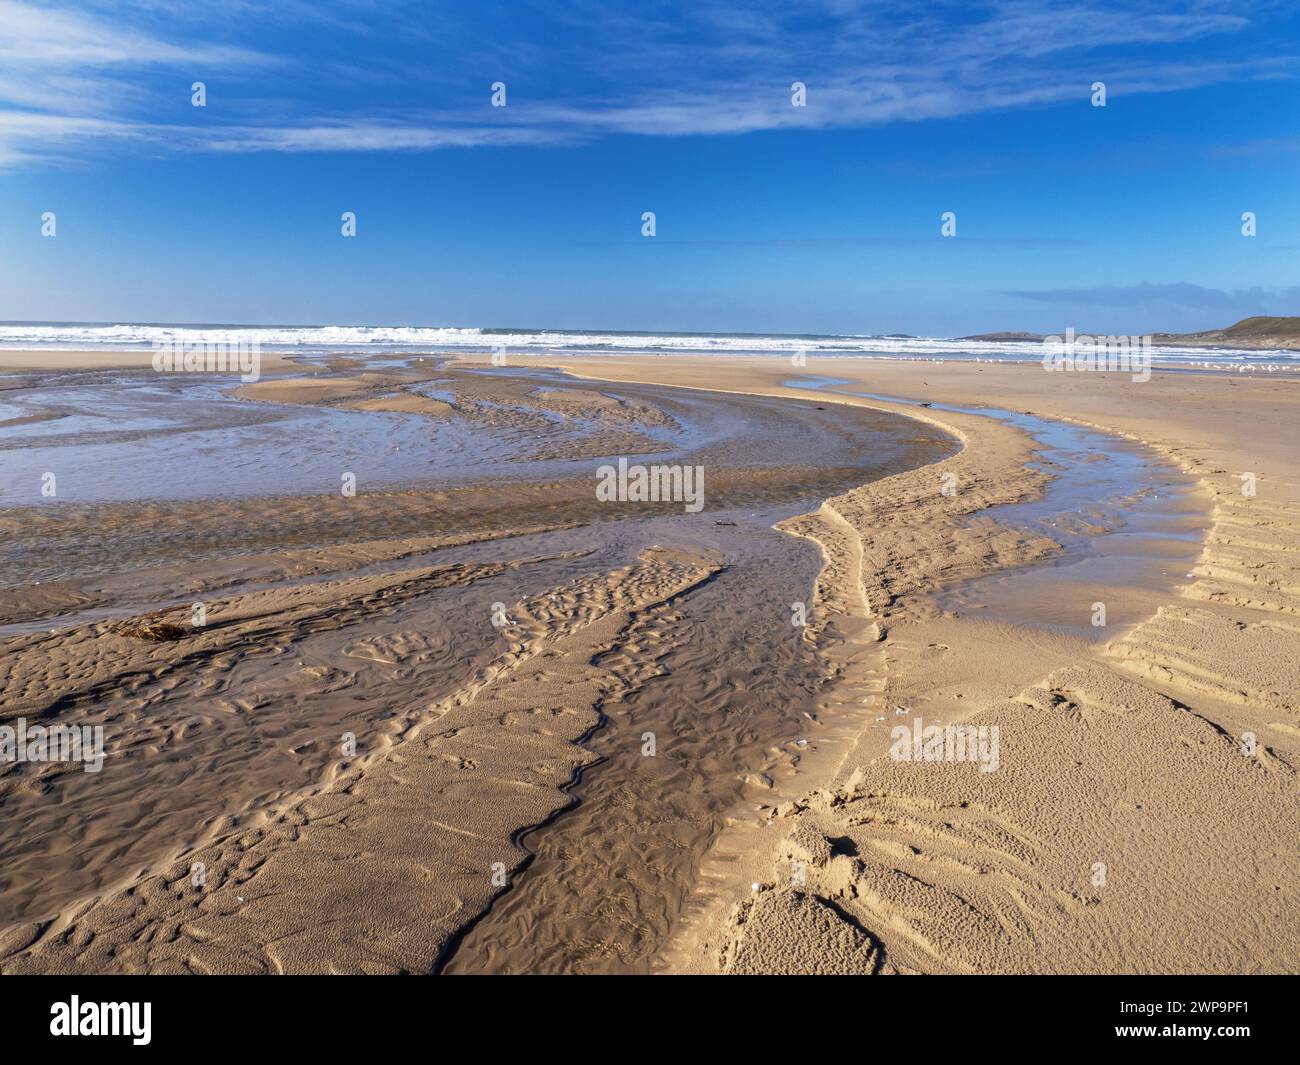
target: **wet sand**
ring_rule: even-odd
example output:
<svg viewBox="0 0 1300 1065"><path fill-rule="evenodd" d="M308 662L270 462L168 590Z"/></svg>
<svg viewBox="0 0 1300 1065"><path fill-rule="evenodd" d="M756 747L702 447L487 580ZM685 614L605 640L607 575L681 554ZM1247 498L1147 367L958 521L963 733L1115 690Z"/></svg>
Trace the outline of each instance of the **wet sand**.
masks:
<svg viewBox="0 0 1300 1065"><path fill-rule="evenodd" d="M826 494L953 451L951 436L871 412L845 422L813 402L703 398L648 386L594 390L549 376L459 374L430 367L378 382L343 366L329 388L275 381L274 399L209 397L207 382L181 388L191 425L227 418L218 433L271 425L263 406L356 403L437 383L454 410L422 427L435 443L448 416L467 441L461 460L432 470L417 454L396 484L340 495L243 494L245 465L228 465L229 494L192 500L187 486L140 478L147 502L65 498L6 509L0 517L9 533L0 651L5 717L104 726L109 756L97 775L63 765L16 765L2 769L4 971L417 972L442 968L474 919L513 884L529 857L520 835L568 807L575 778L601 757L593 746L628 698L664 733L663 750L647 763L668 770L692 750L724 749L728 769L692 770L699 794L683 794L681 843L643 899L656 931L628 949L645 960L661 946L694 867L718 827L717 811L742 798L753 778L798 757L766 750L787 741L800 704L813 707L821 669L789 613L817 571L817 554L770 529ZM631 440L654 440L656 460L699 463L708 471L706 508L693 515L678 504L609 504L596 501L594 468ZM692 739L672 733L683 712L675 684L659 690L653 682L680 673L721 706ZM69 432L86 465L119 469L120 438L75 425ZM136 425L132 446L179 450L176 428ZM328 440L283 436L283 447L329 450ZM83 377L45 390L83 392L96 383ZM737 643L734 618L748 618L754 641ZM191 624L194 601L206 610L202 627ZM580 969L585 954L575 943L568 963ZM95 387L133 389L121 376ZM584 780L614 780L598 766ZM31 458L9 448L15 468Z"/></svg>
<svg viewBox="0 0 1300 1065"><path fill-rule="evenodd" d="M903 365L839 359L809 362L806 373L849 381L849 390L934 404L1018 410L1124 437L1181 471L1209 528L1184 577L1171 586L1107 583L1127 567L1103 566L1080 582L1053 561L1062 553L1032 533L1008 541L999 518L1045 490L1021 431L994 418L930 408L913 411L960 431L967 447L951 460L835 497L812 515L782 525L819 543L828 557L816 594L830 613L857 616L877 650L846 666L836 695L867 710L861 729L828 763L819 786L787 791L736 816L703 865L700 887L662 960L671 972L1296 972L1300 967L1300 870L1295 851L1300 627L1296 622L1297 381L1248 381L1221 375L1159 374L1143 385L1114 374L1052 375L1035 366ZM794 395L788 363L754 360L741 376L701 359L664 368L662 360L563 361L572 372L619 379L658 380L776 395ZM988 773L975 761L899 760L892 729L919 718L924 724L999 727L1000 766ZM1003 571L993 618L953 597L950 588ZM1089 640L1072 632L1099 602L1142 619ZM1181 518L1162 540L1174 573L1183 561ZM888 400L843 395L835 401L901 410ZM959 489L950 497L935 489L946 472Z"/></svg>
<svg viewBox="0 0 1300 1065"><path fill-rule="evenodd" d="M100 775L53 766L1 766L0 970L7 972L1296 971L1297 965L1295 580L1294 385L1159 373L1147 386L1026 366L914 365L828 358L795 370L784 359L513 359L507 373L475 374L466 360L319 360L304 378L264 381L230 397L186 392L188 424L281 440L285 470L257 455L197 494L137 478L127 491L12 505L0 512L7 566L0 619L1 716L105 723L111 753ZM706 465L706 509L595 503L592 468L615 453ZM890 759L890 728L917 717L936 724L993 722L1001 727L1000 769ZM345 432L298 437L288 427L355 415L412 440L363 477L355 499L336 494ZM176 444L175 427L136 425L134 440L73 422L64 439L107 471L131 469L122 449ZM1237 469L1259 474L1260 495L1241 498ZM208 609L204 627L186 626L195 599ZM0 459L30 475L20 445ZM1252 757L1238 750L1247 730L1260 738ZM1107 625L1090 625L1095 602L1107 604Z"/></svg>

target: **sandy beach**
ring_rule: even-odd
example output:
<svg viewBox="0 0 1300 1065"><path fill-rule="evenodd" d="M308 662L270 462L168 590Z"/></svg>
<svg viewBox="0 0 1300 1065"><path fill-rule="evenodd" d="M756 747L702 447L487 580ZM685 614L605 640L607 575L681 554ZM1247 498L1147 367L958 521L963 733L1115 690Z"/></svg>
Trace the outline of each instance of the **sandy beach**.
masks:
<svg viewBox="0 0 1300 1065"><path fill-rule="evenodd" d="M970 1052L976 1041L1102 1052L1232 1045L1259 1059L1295 1055L1287 984L1253 977L1300 976L1300 205L1297 194L1300 16L1271 0L1043 0L922 6L883 3L303 4L0 0L0 963L9 1045L185 1053L251 1027L259 1050L336 1057L375 1053L378 1033L424 1038L434 1026L425 982L293 977L1011 977L960 980L957 1024L902 979L872 985L870 1053ZM284 976L262 995L202 976ZM805 1004L825 1014L825 985L802 983Z"/></svg>
<svg viewBox="0 0 1300 1065"><path fill-rule="evenodd" d="M511 356L507 366L433 351L413 356L267 357L258 383L154 376L143 354L3 354L4 588L0 600L0 721L103 727L104 766L28 762L0 767L0 971L11 973L713 972L1300 972L1300 862L1296 861L1300 611L1297 381L1292 375L1047 373L1039 364L836 358ZM621 457L704 469L704 506L598 499L596 469ZM98 405L130 401L111 428L85 419ZM42 500L40 474L51 468L67 490ZM164 447L176 466L141 465Z"/></svg>
<svg viewBox="0 0 1300 1065"><path fill-rule="evenodd" d="M1037 489L1024 470L1024 439L954 413L926 413L965 436L966 450L940 465L851 491L783 527L817 541L829 560L817 593L838 614L858 610L880 650L862 672L868 723L822 784L736 825L711 857L692 921L667 953L671 968L733 971L1114 972L1295 972L1300 961L1295 852L1298 671L1296 573L1296 384L1162 373L1144 385L1106 374L1047 375L1037 366L909 366L829 359L816 368L863 390L931 403L1015 407L1136 440L1188 473L1210 524L1194 564L1174 590L1147 597L1143 621L1101 644L933 608L934 589L957 576L1024 563L1039 547L962 520L1004 497ZM929 724L986 724L1000 729L1000 769L891 758L889 728L919 716ZM747 367L746 389L790 396L788 368ZM1068 589L1078 613L1124 598L1125 588L1094 584ZM716 366L673 367L677 380L701 387L728 387ZM621 362L600 375L654 381L658 364ZM950 499L934 490L934 477L947 468L962 488ZM1030 591L1019 604L1025 622L1041 608Z"/></svg>

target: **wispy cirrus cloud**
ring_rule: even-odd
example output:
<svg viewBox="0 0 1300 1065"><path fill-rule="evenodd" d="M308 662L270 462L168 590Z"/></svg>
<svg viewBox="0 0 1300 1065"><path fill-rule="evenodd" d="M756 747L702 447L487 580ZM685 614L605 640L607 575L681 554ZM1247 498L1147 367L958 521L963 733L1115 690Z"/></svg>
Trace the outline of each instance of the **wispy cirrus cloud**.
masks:
<svg viewBox="0 0 1300 1065"><path fill-rule="evenodd" d="M121 23L105 14L16 0L0 0L0 165L11 166L27 160L71 153L88 145L154 138L157 134L150 122L128 116L147 111L152 96L138 81L142 73L211 66L227 69L274 64L274 58L243 47L200 41L176 43Z"/></svg>
<svg viewBox="0 0 1300 1065"><path fill-rule="evenodd" d="M275 127L226 127L213 131L187 127L174 130L175 135L189 138L196 147L233 152L271 151L294 152L368 151L402 151L481 146L537 145L556 143L555 133L526 127L469 125L423 126L376 122L346 123Z"/></svg>
<svg viewBox="0 0 1300 1065"><path fill-rule="evenodd" d="M380 16L367 4L344 0L329 4L234 2L213 12L163 0L39 4L25 0L0 0L0 165L140 141L220 151L347 152L576 143L611 135L706 136L789 128L848 128L943 118L1085 100L1092 80L1105 80L1113 94L1174 92L1218 83L1297 76L1300 56L1259 56L1250 39L1252 5L1204 0L1143 0L1121 4L1100 0L1000 0L982 7L940 3L919 14L891 14L878 4L827 0L619 7L586 1L559 8L486 8L460 14L400 3ZM209 107L199 119L177 112L177 93L202 76L222 82L222 108ZM512 84L509 108L487 107L488 84L500 76ZM790 84L796 79L808 84L807 108L790 107ZM1196 44L1212 39L1236 44L1237 51L1197 54Z"/></svg>
<svg viewBox="0 0 1300 1065"><path fill-rule="evenodd" d="M1291 313L1300 302L1300 286L1277 288L1253 287L1233 290L1214 288L1185 282L1181 283L1144 283L1128 286L1104 286L1010 291L1003 294L1035 302L1136 311L1159 311L1173 309L1214 310L1243 317L1254 314Z"/></svg>

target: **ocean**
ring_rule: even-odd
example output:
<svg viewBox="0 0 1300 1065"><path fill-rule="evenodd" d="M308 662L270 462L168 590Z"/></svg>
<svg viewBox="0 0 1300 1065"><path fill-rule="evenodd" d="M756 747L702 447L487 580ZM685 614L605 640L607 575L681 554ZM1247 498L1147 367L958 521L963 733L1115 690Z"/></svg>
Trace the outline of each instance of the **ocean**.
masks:
<svg viewBox="0 0 1300 1065"><path fill-rule="evenodd" d="M1043 349L1039 342L996 341L898 335L699 333L408 326L292 325L0 322L0 349L149 349L159 343L258 343L264 349L307 353L317 351L390 351L485 352L503 348L508 352L545 354L562 352L613 355L744 355L871 356L895 359L949 360L1040 361ZM1272 365L1294 369L1300 362L1300 353L1289 351L1167 347L1155 345L1149 350L1154 363L1220 367Z"/></svg>

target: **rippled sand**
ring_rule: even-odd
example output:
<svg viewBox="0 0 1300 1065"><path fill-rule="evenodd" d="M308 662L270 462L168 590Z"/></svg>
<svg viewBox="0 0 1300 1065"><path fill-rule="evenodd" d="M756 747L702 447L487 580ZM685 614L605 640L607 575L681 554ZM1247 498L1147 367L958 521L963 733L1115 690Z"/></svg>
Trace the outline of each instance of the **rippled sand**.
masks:
<svg viewBox="0 0 1300 1065"><path fill-rule="evenodd" d="M831 419L820 403L704 397L645 386L598 390L560 378L458 373L430 364L424 370L376 379L347 365L311 378L262 381L234 401L200 392L189 418L212 419L235 403L230 430L263 418L262 404L350 408L380 419L426 389L448 397L423 429L436 442L448 418L468 443L453 469L409 466L399 487L360 481L358 495L241 495L245 465L232 464L229 493L198 500L160 480L147 502L59 500L4 510L10 583L1 608L4 717L103 726L109 755L98 775L64 765L8 765L2 773L4 874L0 903L7 971L427 971L444 965L478 915L512 887L530 858L520 834L566 809L579 771L606 757L587 779L617 792L633 778L612 772L621 757L643 776L694 763L671 815L682 820L681 844L647 854L609 825L594 854L636 856L654 876L641 901L656 927L626 949L642 965L663 943L696 864L747 782L798 761L797 749L771 755L814 706L823 666L791 621L789 602L808 592L818 555L770 527L828 493L953 451L953 438L885 414ZM679 504L599 504L594 494L596 464L650 440L663 460L698 463L707 469L707 508L691 515ZM55 405L54 396L153 387L151 378L93 377L48 385L27 403ZM67 430L91 461L114 466L119 438L75 425ZM176 434L140 425L131 446L167 451ZM309 445L339 466L328 441L285 437L286 457ZM635 702L642 727L626 736L611 723ZM642 756L646 727L663 736L657 755ZM586 949L575 942L562 957L581 968ZM612 924L589 932L616 940Z"/></svg>
<svg viewBox="0 0 1300 1065"><path fill-rule="evenodd" d="M1117 435L1178 468L1207 522L1204 542L1180 574L1180 532L1169 536L1170 581L1141 586L1044 578L1034 559L1052 562L1061 550L1032 532L1013 538L998 517L1042 493L1046 471L1033 470L1024 433L995 419L932 409L912 412L950 427L964 437L964 451L935 466L858 488L781 527L818 542L828 558L815 594L827 615L858 617L875 648L846 663L837 695L865 709L860 728L819 783L736 817L704 863L698 889L663 959L674 970L744 972L1296 972L1300 955L1300 864L1296 852L1296 768L1300 753L1300 634L1296 555L1300 495L1293 464L1300 433L1297 380L1252 381L1212 375L1161 374L1141 385L1118 375L1051 375L1033 366L908 366L863 360L825 360L808 371L847 380L858 391L940 403L1022 409ZM975 761L903 761L892 755L894 727L919 719L926 724L999 727L1000 765L988 773ZM942 594L955 583L1002 571L1009 588L996 619ZM1138 623L1111 626L1108 640L1085 639L1058 624L1063 611L1086 618L1099 602L1137 613ZM660 362L565 362L575 372L636 380L659 380ZM788 364L756 361L747 368L747 391L790 395ZM674 380L701 387L723 387L715 366L694 361L672 368ZM901 409L886 401L841 395L836 402ZM934 490L946 472L958 488L951 496Z"/></svg>
<svg viewBox="0 0 1300 1065"><path fill-rule="evenodd" d="M84 397L163 385L136 371L10 380L32 432L0 455L30 493L33 439L77 448L110 489L46 501L22 499L0 512L6 583L0 603L0 718L104 724L110 753L99 775L56 764L0 767L0 968L7 972L718 972L1295 971L1300 941L1295 825L1297 745L1295 383L1169 373L1142 385L1103 375L1046 375L1036 366L915 365L836 359L796 370L782 359L582 359L518 360L504 372L429 359L320 359L239 392L169 381L158 398L192 405L151 426L159 404L137 393L133 433L83 422ZM707 507L595 502L594 467L622 453L706 466ZM136 453L177 454L176 419L245 440L280 440L284 450L248 453L195 491L129 465ZM999 728L999 765L891 758L892 728L913 721ZM370 452L394 439L345 498L336 483L359 453L343 426L358 418ZM1037 421L981 416L980 404L1080 426L1082 432L1036 443ZM837 377L849 387L810 393L796 378ZM1088 631L1096 602L1110 607L1103 631ZM1256 474L1258 494L1242 496L1240 472Z"/></svg>

